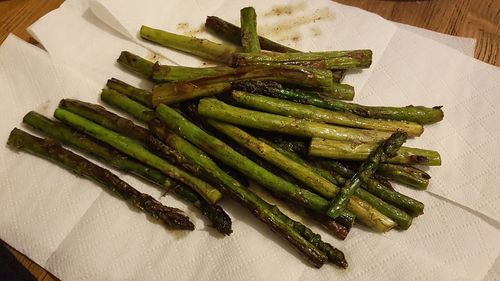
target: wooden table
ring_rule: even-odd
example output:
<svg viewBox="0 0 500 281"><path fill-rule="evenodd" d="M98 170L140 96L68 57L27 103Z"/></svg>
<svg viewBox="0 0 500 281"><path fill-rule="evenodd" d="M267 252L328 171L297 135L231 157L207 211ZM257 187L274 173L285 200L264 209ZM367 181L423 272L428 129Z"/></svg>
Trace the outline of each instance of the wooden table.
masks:
<svg viewBox="0 0 500 281"><path fill-rule="evenodd" d="M359 7L378 14L387 19L453 35L476 38L477 42L475 57L490 64L500 66L500 0L436 0L424 1L350 0L335 0L340 3ZM60 0L0 0L0 43L12 32L26 41L34 42L25 29L40 17L59 6L64 1ZM20 261L40 280L58 280L23 255L12 249Z"/></svg>

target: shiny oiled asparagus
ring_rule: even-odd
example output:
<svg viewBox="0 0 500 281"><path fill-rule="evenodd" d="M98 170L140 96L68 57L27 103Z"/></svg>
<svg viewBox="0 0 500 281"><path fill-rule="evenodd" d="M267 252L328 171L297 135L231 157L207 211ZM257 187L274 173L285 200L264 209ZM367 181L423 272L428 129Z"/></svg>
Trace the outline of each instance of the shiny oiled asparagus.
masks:
<svg viewBox="0 0 500 281"><path fill-rule="evenodd" d="M227 75L236 72L233 68L225 66L208 67L202 68L180 66L162 65L157 62L152 62L130 52L126 51L122 51L117 61L124 67L145 77L157 83L166 82L184 81L210 77Z"/></svg>
<svg viewBox="0 0 500 281"><path fill-rule="evenodd" d="M307 190L303 189L292 183L288 182L266 170L246 157L240 154L223 142L205 132L174 110L164 105L159 105L156 110L160 117L171 130L180 135L215 158L241 172L258 183L283 197L288 198L320 214L324 214L328 205L327 200ZM387 231L396 225L393 221L380 213L367 204L351 201L350 208L362 222L378 231Z"/></svg>
<svg viewBox="0 0 500 281"><path fill-rule="evenodd" d="M194 150L194 155L202 158L191 157L193 149L189 149L193 146L179 136L167 129L163 124L159 124L156 119L151 119L153 110L145 107L138 103L129 99L129 98L114 91L104 89L100 97L108 104L114 107L116 107L132 115L141 121L149 123L151 130L166 143L177 151L183 154L183 156L188 157L201 169L205 169L200 164L199 160L207 158L201 156L205 153ZM354 221L354 218L346 212L342 216L337 219L342 225L338 225L337 223L316 215L314 219L318 219L327 226L329 230L342 239L344 239L349 229ZM208 181L215 181L216 184L220 184L220 180L216 179L212 176L208 175ZM130 126L124 125L124 130L131 131ZM122 121L120 122L113 122L119 124L127 124L127 121ZM203 176L207 176L205 173Z"/></svg>
<svg viewBox="0 0 500 281"><path fill-rule="evenodd" d="M339 162L331 159L321 158L302 160L308 156L308 145L305 141L285 139L279 136L265 136L266 140L283 153L287 153L291 157L295 157L296 161L304 160L306 164L316 168L318 173L340 186L344 185L348 179L354 176L355 172L346 166ZM387 187L374 178L369 178L361 187L356 194L366 201L370 198L364 198L364 190L372 194L386 202L404 211L413 216L417 216L423 214L424 204L415 199L407 196ZM381 210L383 213L397 221L400 227L409 226L411 222L411 218L395 210L389 212ZM376 206L377 202L368 202ZM390 207L385 207L385 209L390 209Z"/></svg>
<svg viewBox="0 0 500 281"><path fill-rule="evenodd" d="M313 138L309 150L309 155L328 158L361 161L368 159L369 155L376 149L377 145L368 143L357 143L335 140L331 139ZM408 147L402 147L395 157L390 158L385 161L386 163L401 164L414 164L432 166L437 166L441 165L441 157L437 151L416 148Z"/></svg>
<svg viewBox="0 0 500 281"><path fill-rule="evenodd" d="M426 173L426 172L412 166L399 165L393 164L382 164L376 172L389 179L408 186L413 187L417 189L424 190L426 189L429 183L430 175Z"/></svg>
<svg viewBox="0 0 500 281"><path fill-rule="evenodd" d="M418 136L422 134L423 130L423 126L417 123L400 121L375 119L362 117L348 112L341 112L329 110L317 107L266 96L251 94L239 91L233 91L230 97L239 105L262 111L286 116L311 120L326 123L358 128L370 129L382 131L389 131L393 132L400 130L407 132L411 136Z"/></svg>
<svg viewBox="0 0 500 281"><path fill-rule="evenodd" d="M238 90L280 98L300 103L312 105L323 108L338 111L350 112L363 117L372 118L396 120L413 122L421 124L431 124L442 120L445 115L439 106L435 107L414 106L398 107L374 106L368 106L340 101L339 102L338 97L333 96L328 93L314 92L295 89L290 89L284 88L281 84L271 81L239 81L233 83L233 87Z"/></svg>
<svg viewBox="0 0 500 281"><path fill-rule="evenodd" d="M334 199L329 207L328 214L330 217L334 218L340 215L346 207L350 199L363 182L367 182L372 176L378 168L381 162L383 162L387 159L395 156L399 149L406 140L407 138L407 134L403 132L395 132L390 138L381 144L370 154L368 158L361 166L354 176L348 180L338 194Z"/></svg>
<svg viewBox="0 0 500 281"><path fill-rule="evenodd" d="M135 140L124 136L99 125L87 119L64 109L59 108L54 112L54 116L61 121L92 136L93 137L108 144L130 156L159 170L169 176L189 186L195 190L209 202L214 203L218 201L221 197L221 193L212 186L205 182L180 169L146 149Z"/></svg>
<svg viewBox="0 0 500 281"><path fill-rule="evenodd" d="M336 185L337 180L333 180L322 173L305 162L287 153L260 139L256 138L244 131L230 124L209 120L208 123L221 132L226 135L239 144L255 153L267 161L278 167L295 178L304 183L327 199L332 199L336 197L341 190ZM360 199L365 201L382 214L393 220L403 229L407 229L411 224L412 218L408 215L363 190L353 190L358 198L352 199L356 201ZM344 216L344 210L340 213Z"/></svg>
<svg viewBox="0 0 500 281"><path fill-rule="evenodd" d="M159 123L157 119L147 119L152 115L145 112L151 110L113 91L103 91L102 98L112 105L123 109L127 109L139 119L148 122L152 131L166 143L205 171L210 181L215 183L216 186L245 206L255 215L267 224L274 230L282 235L311 260L315 266L320 267L327 259L341 267L346 267L347 263L342 253L328 244L320 240L320 237L301 224L289 218L275 207L270 205L226 173L203 152L188 142L167 130Z"/></svg>
<svg viewBox="0 0 500 281"><path fill-rule="evenodd" d="M387 139L391 134L388 132L350 128L315 122L305 120L245 109L233 106L213 98L205 98L199 101L198 109L198 113L203 116L217 120L237 125L274 132L279 132L292 135L304 137L319 137L347 141L376 143Z"/></svg>
<svg viewBox="0 0 500 281"><path fill-rule="evenodd" d="M366 68L370 66L372 62L372 50L350 50L348 51L337 51L317 52L295 53L264 52L258 53L233 53L232 66L263 65L299 65L322 69L341 69L362 68Z"/></svg>
<svg viewBox="0 0 500 281"><path fill-rule="evenodd" d="M175 229L193 230L194 226L187 216L183 215L181 210L165 206L149 195L138 191L109 171L68 150L64 148L57 142L49 139L42 139L29 134L19 129L15 128L9 136L8 143L11 147L51 160L78 175L95 181L101 184L102 187L118 195L128 203L158 220L164 225L170 228Z"/></svg>
<svg viewBox="0 0 500 281"><path fill-rule="evenodd" d="M84 152L96 157L105 163L110 165L120 170L137 175L159 186L168 191L172 191L180 198L191 203L196 208L200 209L201 213L209 219L214 227L221 233L228 235L232 232L231 225L231 219L219 205L213 205L209 204L199 195L186 186L166 176L158 170L145 165L133 159L119 151L109 146L99 142L84 134L59 122L52 120L32 111L24 116L23 121L31 127L41 132L49 137L59 141L64 144L70 145Z"/></svg>
<svg viewBox="0 0 500 281"><path fill-rule="evenodd" d="M206 59L226 64L230 64L232 60L232 56L238 49L230 45L218 44L206 39L201 39L172 33L162 30L156 29L143 25L140 30L140 36L144 39L151 41L169 48L179 50Z"/></svg>

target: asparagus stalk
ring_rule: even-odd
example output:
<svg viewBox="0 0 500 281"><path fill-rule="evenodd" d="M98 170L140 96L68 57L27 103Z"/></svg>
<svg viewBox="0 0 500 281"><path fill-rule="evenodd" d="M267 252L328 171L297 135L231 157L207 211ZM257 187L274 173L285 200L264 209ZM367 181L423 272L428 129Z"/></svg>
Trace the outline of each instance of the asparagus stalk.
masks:
<svg viewBox="0 0 500 281"><path fill-rule="evenodd" d="M257 16L254 7L246 7L241 9L240 13L241 27L241 43L244 52L253 53L259 53L261 50L258 36L257 31Z"/></svg>
<svg viewBox="0 0 500 281"><path fill-rule="evenodd" d="M431 124L442 120L444 116L440 106L431 108L420 106L392 107L367 106L340 101L327 94L295 89L285 89L278 83L270 81L239 81L232 84L235 89L252 93L256 93L305 104L313 105L319 107L336 111L340 111L349 112L363 117L372 118L396 120L412 122L423 124Z"/></svg>
<svg viewBox="0 0 500 281"><path fill-rule="evenodd" d="M149 79L155 82L167 82L184 81L210 77L232 74L235 72L234 68L223 66L200 68L180 66L160 65L158 62L154 63L127 51L122 51L117 61L124 67Z"/></svg>
<svg viewBox="0 0 500 281"><path fill-rule="evenodd" d="M81 130L95 138L108 144L130 156L146 164L159 170L163 173L189 186L205 198L209 202L213 204L221 198L221 193L216 189L207 183L178 168L161 158L147 150L133 139L123 136L115 132L105 128L91 121L64 109L59 108L54 112L54 116L61 121L77 129Z"/></svg>
<svg viewBox="0 0 500 281"><path fill-rule="evenodd" d="M228 41L236 45L241 45L241 29L238 27L222 19L215 16L208 16L206 20L205 25L206 29ZM258 36L260 45L262 49L271 51L289 53L287 52L301 52L294 49L278 43L272 41L262 36Z"/></svg>
<svg viewBox="0 0 500 281"><path fill-rule="evenodd" d="M332 175L326 171L314 166L293 153L284 150L262 139L257 139L237 128L228 124L218 123L214 121L209 121L213 126L229 136L235 141L248 148L263 158L291 174L297 178L303 175L305 179L315 183L309 179L313 179L317 182L326 181L330 183L330 187L334 190L333 195L324 197L332 200L339 191L337 185L344 185L346 181L344 178ZM376 197L362 189L357 189L355 192L356 196L365 201L384 215L396 222L401 229L408 229L412 223L412 219L408 214ZM345 217L345 210L341 215Z"/></svg>
<svg viewBox="0 0 500 281"><path fill-rule="evenodd" d="M417 168L411 166L407 166L391 164L382 164L377 171L379 174L397 182L417 189L424 190L426 189L429 183L430 175L423 171Z"/></svg>
<svg viewBox="0 0 500 281"><path fill-rule="evenodd" d="M42 139L31 135L19 129L15 128L11 132L7 143L14 148L51 160L80 176L93 180L101 184L102 187L118 195L131 205L141 210L152 217L158 220L164 225L170 228L175 229L193 230L194 226L187 216L183 215L179 209L168 207L163 205L148 194L141 193L109 171L64 148L55 141L48 139Z"/></svg>
<svg viewBox="0 0 500 281"><path fill-rule="evenodd" d="M158 84L153 88L152 97L152 102L153 106L163 103L169 104L200 97L215 95L231 89L231 82L250 79L279 81L283 83L297 85L326 91L338 96L354 96L354 90L352 86L334 83L332 79L332 73L327 71L296 66L250 66L246 67L236 68L233 74L219 76L193 80Z"/></svg>
<svg viewBox="0 0 500 281"><path fill-rule="evenodd" d="M106 109L98 105L86 103L81 101L65 99L60 102L60 107L76 114L110 130L118 133L126 137L140 142L144 144L155 153L162 158L167 159L172 163L179 166L188 171L197 177L204 178L206 175L202 172L203 170L200 166L186 158L177 151L166 145L149 132L148 130L135 124L131 121L106 110ZM147 119L141 121L148 121L151 116L154 116L154 110L145 115ZM141 105L137 105L137 107L142 107Z"/></svg>
<svg viewBox="0 0 500 281"><path fill-rule="evenodd" d="M400 130L407 132L410 136L418 136L422 134L423 128L420 124L409 122L366 118L347 112L338 112L324 109L309 105L305 105L297 103L270 97L251 94L239 91L233 91L230 98L238 104L261 111L298 118L351 127L393 132Z"/></svg>
<svg viewBox="0 0 500 281"><path fill-rule="evenodd" d="M23 121L31 127L40 131L44 134L65 144L68 144L84 152L95 156L104 162L120 170L131 173L147 180L161 187L166 190L173 191L177 196L193 205L200 210L202 214L208 218L219 232L228 235L232 232L231 225L231 219L220 206L208 204L203 198L186 186L167 177L159 171L134 160L128 156L111 147L98 142L87 136L59 122L53 121L33 111L24 116Z"/></svg>
<svg viewBox="0 0 500 281"><path fill-rule="evenodd" d="M220 177L221 173L219 168L214 168L214 164L210 164L212 160L201 151L186 141L167 129L161 124L150 118L152 110L140 105L124 96L113 91L103 91L101 98L109 104L124 110L130 114L134 114L136 118L144 122L148 122L152 130L162 139L182 154L200 167L204 167L204 170L211 174L210 178L218 185L223 184L236 185L236 190L240 189L240 185L238 181L231 180L226 176ZM321 220L329 230L334 231L336 235L344 240L349 230L346 227L351 227L354 220L354 217L349 212L344 212L344 214L337 219L347 226L340 226L328 219ZM213 172L207 171L205 167L212 167L214 171L219 171L218 177L215 177ZM122 124L127 122L118 122ZM206 160L209 164L205 163ZM221 188L224 189L223 185Z"/></svg>
<svg viewBox="0 0 500 281"><path fill-rule="evenodd" d="M278 150L292 158L296 161L303 161L304 165L308 165L316 169L316 172L339 186L343 186L347 180L355 175L355 172L344 165L336 161L328 159L314 159L314 161L306 161L300 158L308 155L308 144L299 140L292 141L274 136L269 141L269 137L265 139ZM423 214L424 204L414 199L389 188L381 183L376 178L372 178L364 182L362 186L356 193L363 200L367 201L371 198L366 198L365 193L370 193L388 203L393 205L399 209L406 211L413 216L417 216ZM384 209L379 209L383 213L394 220L398 222L399 226L404 229L403 225L410 225L412 219L389 207L384 205ZM368 202L375 206L381 204L377 202ZM397 216L390 213L398 214Z"/></svg>
<svg viewBox="0 0 500 281"><path fill-rule="evenodd" d="M186 119L174 110L164 105L160 105L155 109L160 117L171 130L180 135L207 153L215 158L239 171L279 196L293 200L303 206L308 208L317 213L324 214L328 205L328 201L312 192L301 188L271 173L246 157L238 153L232 148L218 139L208 134ZM380 232L388 231L395 226L394 222L367 204L359 203L356 198L349 203L349 209L356 209L355 213L358 219L367 225Z"/></svg>
<svg viewBox="0 0 500 281"><path fill-rule="evenodd" d="M189 142L180 137L165 127L163 123L158 119L154 119L149 122L150 129L163 141L197 164L205 170L215 182L219 183L221 189L230 191L230 193L237 192L237 198L249 198L256 197L253 199L266 207L264 208L272 210L274 216L278 217L283 222L290 228L299 233L307 242L311 243L327 256L330 261L342 267L347 266L343 254L338 250L320 240L322 238L301 224L290 219L275 207L273 207L266 203L226 173L207 155L201 150Z"/></svg>
<svg viewBox="0 0 500 281"><path fill-rule="evenodd" d="M272 52L250 53L233 53L232 66L262 65L278 65L282 64L289 65L301 65L309 67L324 69L341 69L366 68L370 66L372 62L372 50L350 50L348 51L309 52L307 53L284 53Z"/></svg>
<svg viewBox="0 0 500 281"><path fill-rule="evenodd" d="M150 119L151 113L152 110L145 107L135 102L120 94L113 91L106 91L104 89L101 96L104 101L111 105L119 108L133 114L139 112L135 117L144 122L149 122L149 126L156 126L151 128L153 132L172 147L187 157L191 154L185 151L185 147L190 147L189 143L186 145L184 140L159 124L154 119ZM344 226L340 226L330 220L316 217L318 219L330 230L334 232L334 234L344 240L348 232L354 221L354 216L347 212L343 212L345 213L337 219ZM196 157L190 157L191 162L196 162ZM195 151L195 155L203 155L199 151ZM120 124L125 124L128 122L124 121L125 122L114 122ZM214 180L213 176L209 176L211 180ZM219 180L215 179L216 183L219 183ZM197 167L202 167L198 163Z"/></svg>
<svg viewBox="0 0 500 281"><path fill-rule="evenodd" d="M198 107L198 113L203 116L217 120L237 125L264 130L266 131L279 132L292 135L304 137L320 137L339 140L359 142L370 142L374 143L382 141L390 136L390 133L371 130L356 129L324 124L301 119L286 117L278 115L256 111L249 110L232 106L218 100L211 98L205 98L200 101Z"/></svg>
<svg viewBox="0 0 500 281"><path fill-rule="evenodd" d="M334 218L340 215L346 207L350 199L357 189L361 186L362 182L367 182L372 176L378 168L379 164L387 159L395 156L400 148L407 138L407 134L403 132L396 132L387 140L377 147L373 153L371 153L367 161L362 164L362 165L354 176L346 182L344 186L332 202L327 213L330 217Z"/></svg>
<svg viewBox="0 0 500 281"><path fill-rule="evenodd" d="M239 144L248 149L262 158L286 172L309 187L313 191L326 198L333 198L338 192L338 187L331 182L316 174L310 169L308 167L294 161L264 142L261 141L237 127L230 124L224 123L208 119L207 123Z"/></svg>
<svg viewBox="0 0 500 281"><path fill-rule="evenodd" d="M230 64L232 58L232 54L236 52L237 48L229 45L225 45L212 42L209 40L180 35L157 29L146 26L143 25L140 30L140 36L144 39L151 41L166 47L181 51L206 59L226 64Z"/></svg>
<svg viewBox="0 0 500 281"><path fill-rule="evenodd" d="M309 155L337 159L361 161L368 159L369 155L376 149L376 144L362 143L354 143L329 139L313 138L309 150ZM441 165L441 159L439 154L437 151L406 147L402 147L395 157L390 158L386 160L387 163L400 164L414 164L432 166L437 166Z"/></svg>
<svg viewBox="0 0 500 281"><path fill-rule="evenodd" d="M239 27L232 24L222 19L215 16L208 16L205 23L205 26L207 30L227 41L228 41L236 45L241 45L241 37L240 39L241 30ZM260 46L263 50L285 53L296 52L300 53L300 51L281 44L277 43L266 38L258 35ZM333 81L339 83L343 78L345 74L345 70L332 70ZM351 98L345 98L352 100L352 96Z"/></svg>
<svg viewBox="0 0 500 281"><path fill-rule="evenodd" d="M107 82L106 86L110 89L117 91L144 105L152 106L152 96L151 92L141 89L132 86L126 83L115 78L110 78Z"/></svg>

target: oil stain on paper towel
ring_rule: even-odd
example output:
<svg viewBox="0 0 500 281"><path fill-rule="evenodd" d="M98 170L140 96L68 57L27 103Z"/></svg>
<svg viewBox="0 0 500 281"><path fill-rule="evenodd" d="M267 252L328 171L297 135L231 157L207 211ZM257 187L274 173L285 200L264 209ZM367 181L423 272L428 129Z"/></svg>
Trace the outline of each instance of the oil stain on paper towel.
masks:
<svg viewBox="0 0 500 281"><path fill-rule="evenodd" d="M335 19L334 13L327 7L318 8L311 12L303 12L306 8L306 2L301 2L294 5L285 5L272 7L271 10L263 14L263 17L278 17L279 19L271 25L265 25L257 28L260 35L267 36L273 38L274 40L287 42L296 44L301 40L302 35L298 29L299 28L304 25L321 21L331 21ZM310 30L311 34L316 37L321 35L321 29L312 27Z"/></svg>

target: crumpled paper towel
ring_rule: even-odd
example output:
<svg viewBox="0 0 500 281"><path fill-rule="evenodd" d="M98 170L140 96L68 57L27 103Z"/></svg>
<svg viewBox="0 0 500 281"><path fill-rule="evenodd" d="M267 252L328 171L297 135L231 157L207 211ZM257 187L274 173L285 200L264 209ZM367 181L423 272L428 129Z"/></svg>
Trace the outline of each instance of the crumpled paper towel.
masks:
<svg viewBox="0 0 500 281"><path fill-rule="evenodd" d="M0 189L0 202L2 206L13 201L19 202L18 207L7 205L9 212L0 215L0 236L13 246L28 254L59 277L70 280L131 280L191 280L246 280L250 279L291 280L331 279L352 280L366 279L373 280L401 279L408 280L482 280L500 252L499 230L493 226L496 219L494 209L475 204L460 194L474 191L495 195L494 186L478 185L468 186L466 190L453 190L450 202L430 194L405 191L426 203L426 214L415 220L414 225L409 231L377 235L357 228L345 242L336 241L318 229L324 238L345 251L350 262L350 268L344 272L328 265L317 271L304 264L288 246L243 210L230 202L223 202L234 219L235 234L223 239L216 239L212 231L203 230L203 223L197 222L197 231L184 235L174 232L169 232L145 219L143 215L132 211L117 199L104 192L94 185L75 178L50 164L26 155L16 155L6 148L2 149L3 173L9 187ZM495 83L496 69L468 58L455 51L403 30L395 29L386 43L387 49L380 54L372 74L365 79L366 85L358 94L357 101L369 103L390 103L394 104L443 102L453 112L461 109L453 103L453 97L469 97L473 92L466 86L474 79L477 92L488 98L499 85ZM109 71L106 56L94 64L81 64L85 69L71 63L70 50L64 59L49 60L45 54L11 36L0 50L0 81L7 101L0 106L8 113L2 131L4 140L11 126L18 124L22 115L47 99L54 100L44 109L50 113L60 97L74 97L95 102L100 89L108 77L91 76L89 72ZM457 149L441 153L446 157L444 166L430 169L435 178L430 191L445 190L443 185L456 186L462 178L436 174L440 170L450 170L448 159L453 160L461 152ZM434 138L430 135L457 125L453 117L442 129L432 125L422 139L422 146L432 146L447 138L439 134ZM440 95L425 101L413 91L401 90L401 83L418 83L426 98L431 93L427 91L441 90ZM332 4L333 10L337 11L370 21L370 14L354 9ZM83 61L92 59L95 53L83 43L80 49L83 53L72 53L75 60ZM139 189L159 197L159 191L139 181L123 176ZM484 116L483 108L466 108L484 118L477 121L486 125L495 114ZM110 49L125 43L117 41L112 34L105 40ZM461 87L454 94L445 89L454 83ZM61 40L52 45L65 44L71 51L72 40ZM57 57L42 36L37 36L52 55ZM27 178L24 167L29 168L32 184L24 184ZM170 205L181 204L165 196L163 201ZM117 72L110 75L129 75L113 65ZM4 170L14 162L20 170ZM482 172L470 167L467 176ZM68 181L79 184L55 186ZM493 175L484 172L484 177L494 180ZM463 132L462 126L448 132ZM430 73L422 73L426 67L433 68ZM33 209L32 213L26 213L26 205ZM60 173L49 177L39 176L51 173ZM491 134L496 137L500 132L494 129ZM159 6L166 5L160 1L152 1ZM471 146L463 146L465 151L471 151ZM403 78L410 81L400 81L399 70ZM116 13L108 9L108 16ZM54 193L59 195L55 204ZM137 49L144 55L148 51ZM70 22L58 22L64 26ZM84 38L89 33L82 32Z"/></svg>

